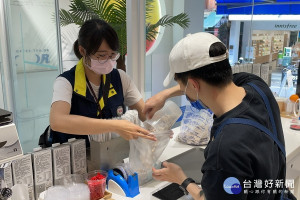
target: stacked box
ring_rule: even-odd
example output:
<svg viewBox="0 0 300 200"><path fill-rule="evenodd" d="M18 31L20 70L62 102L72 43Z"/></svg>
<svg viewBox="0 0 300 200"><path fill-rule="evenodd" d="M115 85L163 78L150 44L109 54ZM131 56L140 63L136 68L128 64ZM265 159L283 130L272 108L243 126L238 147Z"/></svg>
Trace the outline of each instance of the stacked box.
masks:
<svg viewBox="0 0 300 200"><path fill-rule="evenodd" d="M71 174L70 155L70 146L65 144L53 144L52 147L52 154L53 172L53 178L55 186L57 184L58 184L61 179L66 176Z"/></svg>
<svg viewBox="0 0 300 200"><path fill-rule="evenodd" d="M6 185L7 186L3 186L6 187L11 188L13 186L12 171L11 166L11 162L6 163L0 164L0 179L4 180L4 181ZM2 188L1 186L0 188Z"/></svg>
<svg viewBox="0 0 300 200"><path fill-rule="evenodd" d="M87 173L87 163L86 150L86 146L85 139L74 139L76 138L69 140L66 144L70 145L71 155L71 170L72 174L83 174Z"/></svg>
<svg viewBox="0 0 300 200"><path fill-rule="evenodd" d="M12 168L13 180L14 184L27 184L28 186L29 198L30 200L34 200L34 185L33 176L32 163L31 154L27 154L13 161L12 162Z"/></svg>
<svg viewBox="0 0 300 200"><path fill-rule="evenodd" d="M248 73L252 73L253 64L252 63L248 63L247 66L247 71Z"/></svg>
<svg viewBox="0 0 300 200"><path fill-rule="evenodd" d="M269 85L270 85L269 80L269 64L262 64L261 67L261 78Z"/></svg>
<svg viewBox="0 0 300 200"><path fill-rule="evenodd" d="M41 193L46 190L50 187L53 186L53 182L52 161L52 153L50 148L46 149L36 148L32 154L33 170L34 177L35 191L35 198L38 199L40 194Z"/></svg>
<svg viewBox="0 0 300 200"><path fill-rule="evenodd" d="M261 64L253 64L253 72L252 73L260 77L260 72Z"/></svg>

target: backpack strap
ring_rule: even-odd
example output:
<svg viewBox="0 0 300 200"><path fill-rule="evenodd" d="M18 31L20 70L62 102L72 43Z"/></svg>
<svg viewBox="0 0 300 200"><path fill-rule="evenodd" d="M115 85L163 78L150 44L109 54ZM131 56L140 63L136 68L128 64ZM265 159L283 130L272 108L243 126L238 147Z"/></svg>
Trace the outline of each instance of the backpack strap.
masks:
<svg viewBox="0 0 300 200"><path fill-rule="evenodd" d="M253 83L246 83L255 89L259 94L262 98L267 109L267 110L273 131L273 132L261 124L253 120L246 119L242 118L230 118L224 121L217 129L214 134L215 139L217 136L221 131L224 127L225 125L232 124L240 124L249 125L255 127L268 135L272 138L284 155L286 158L286 154L284 145L278 140L277 133L277 129L276 127L274 118L269 101L267 97L263 91Z"/></svg>
<svg viewBox="0 0 300 200"><path fill-rule="evenodd" d="M221 131L225 125L232 124L240 124L249 125L254 127L260 130L268 135L272 138L284 155L285 157L286 155L285 149L284 147L280 141L278 140L277 135L273 134L271 131L261 124L255 121L247 119L241 118L229 118L220 125L217 129L214 135L215 139L217 136Z"/></svg>
<svg viewBox="0 0 300 200"><path fill-rule="evenodd" d="M276 138L277 136L277 130L274 118L270 104L268 99L264 92L258 87L254 84L253 83L249 83L247 84L251 86L259 93L263 100L267 109L267 113L268 112L272 127L273 131L273 134L276 134Z"/></svg>

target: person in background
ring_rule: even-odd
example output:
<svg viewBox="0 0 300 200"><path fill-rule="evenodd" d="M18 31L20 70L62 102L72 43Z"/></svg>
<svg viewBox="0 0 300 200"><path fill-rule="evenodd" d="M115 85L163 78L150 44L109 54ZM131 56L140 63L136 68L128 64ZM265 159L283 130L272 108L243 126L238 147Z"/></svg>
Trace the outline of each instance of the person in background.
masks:
<svg viewBox="0 0 300 200"><path fill-rule="evenodd" d="M138 111L140 120L144 121L145 117L142 112L144 106L144 102L140 93L130 78L124 71L115 69L116 61L119 57L118 48L119 50L119 42L117 34L113 28L103 20L96 19L92 19L85 22L80 29L78 37L74 44L74 51L79 60L76 66L58 76L54 83L52 103L50 113L50 124L52 135L52 143L62 143L67 142L69 138L85 138L88 146L89 144L88 135L95 134L103 134L111 132L117 133L126 140L142 137L152 140L157 139L146 130L126 120L118 120L110 118L120 117L125 111L125 106Z"/></svg>
<svg viewBox="0 0 300 200"><path fill-rule="evenodd" d="M214 121L209 142L204 152L205 160L201 170L203 174L200 188L191 177L187 177L182 169L174 163L164 162L162 170L153 168L153 177L158 180L167 181L179 184L185 194L190 193L194 199L221 200L261 199L266 200L280 199L280 190L273 192L275 188L275 182L281 180L281 190L285 181L285 175L286 165L283 133L278 105L268 86L260 77L246 73L233 74L228 59L228 53L224 44L216 37L208 33L201 32L194 34L189 34L174 46L169 56L170 72L164 82L165 88L174 78L178 85L168 89L164 90L147 100L143 112L151 118L156 111L160 109L168 98L179 95L186 95L187 99L191 102L193 107L199 107L209 108L214 114ZM263 188L267 181L271 181L267 189L271 189L271 193L266 192L257 194L245 192L244 184L249 182L254 192L254 183L261 184Z"/></svg>

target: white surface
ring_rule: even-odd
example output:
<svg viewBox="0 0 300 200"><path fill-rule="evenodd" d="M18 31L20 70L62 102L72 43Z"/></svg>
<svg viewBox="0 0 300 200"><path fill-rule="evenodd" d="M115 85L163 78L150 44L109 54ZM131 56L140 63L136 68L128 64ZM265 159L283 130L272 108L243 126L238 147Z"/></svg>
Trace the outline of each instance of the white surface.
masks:
<svg viewBox="0 0 300 200"><path fill-rule="evenodd" d="M296 155L300 154L300 131L298 131L290 129L291 119L287 118L281 118L282 125L284 134L285 141L286 157L286 161L287 163L293 159Z"/></svg>
<svg viewBox="0 0 300 200"><path fill-rule="evenodd" d="M287 118L281 118L282 122L282 125L285 139L286 159L287 167L287 171L286 176L287 174L287 179L294 179L294 194L299 200L300 196L300 174L299 169L300 163L299 165L300 159L300 131L290 129L290 125L292 120ZM293 167L290 166L293 165ZM300 125L300 120L299 123Z"/></svg>

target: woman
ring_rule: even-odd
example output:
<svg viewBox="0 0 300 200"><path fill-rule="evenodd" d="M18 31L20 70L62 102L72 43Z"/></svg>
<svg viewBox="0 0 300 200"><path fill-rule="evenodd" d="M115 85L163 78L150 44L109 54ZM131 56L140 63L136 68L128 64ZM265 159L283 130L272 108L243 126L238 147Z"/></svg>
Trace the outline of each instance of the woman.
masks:
<svg viewBox="0 0 300 200"><path fill-rule="evenodd" d="M144 102L141 95L131 79L124 71L115 69L116 61L119 57L118 49L119 47L119 41L116 33L112 27L103 20L93 19L85 22L80 29L78 37L74 44L74 51L77 57L80 59L76 66L60 75L56 80L54 84L53 98L50 113L50 124L53 134L53 142L65 142L70 138L85 138L88 145L89 143L87 135L100 134L111 132L117 133L126 140L142 137L153 140L157 140L148 131L126 120L118 120L110 119L122 115L125 111L125 106L138 111L140 120L144 121L145 117L142 113Z"/></svg>

